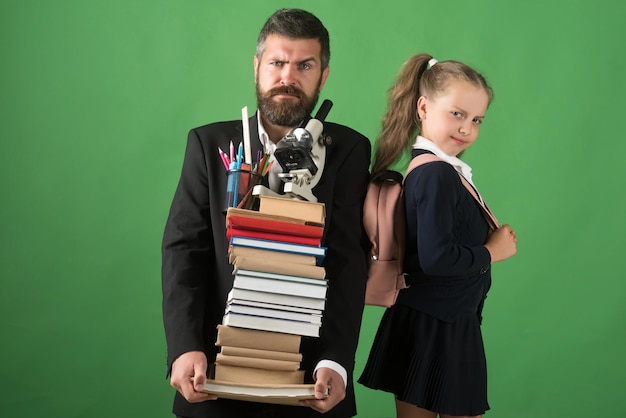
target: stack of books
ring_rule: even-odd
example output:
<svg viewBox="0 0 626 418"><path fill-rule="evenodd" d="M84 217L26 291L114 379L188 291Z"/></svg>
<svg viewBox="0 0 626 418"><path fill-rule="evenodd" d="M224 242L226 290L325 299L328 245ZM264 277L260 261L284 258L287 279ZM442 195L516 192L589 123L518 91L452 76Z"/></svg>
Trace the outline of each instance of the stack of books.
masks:
<svg viewBox="0 0 626 418"><path fill-rule="evenodd" d="M302 356L299 352L301 337L297 335L264 331L219 325L216 345L221 347L217 356L215 366L215 380L225 382L233 382L243 384L303 384L304 371L299 370Z"/></svg>
<svg viewBox="0 0 626 418"><path fill-rule="evenodd" d="M319 336L327 289L324 268L318 265L324 259L326 248L320 245L324 229L324 205L320 203L265 196L260 196L259 211L234 208L229 208L226 217L227 236L230 240L229 260L233 267L234 280L225 311L223 324L232 326L315 337Z"/></svg>
<svg viewBox="0 0 626 418"><path fill-rule="evenodd" d="M219 327L216 345L220 347L214 367L214 382L238 385L240 391L250 390L255 385L276 388L274 403L292 389L308 391L308 398L314 398L314 385L303 385L304 371L299 369L303 354L299 352L301 336L319 337L327 291L324 268L319 265L325 256L326 248L321 246L325 217L324 205L320 203L260 195L259 211L229 207L226 216L227 236L229 240L229 261L233 266L233 286L228 298L222 323ZM253 400L264 402L262 398Z"/></svg>

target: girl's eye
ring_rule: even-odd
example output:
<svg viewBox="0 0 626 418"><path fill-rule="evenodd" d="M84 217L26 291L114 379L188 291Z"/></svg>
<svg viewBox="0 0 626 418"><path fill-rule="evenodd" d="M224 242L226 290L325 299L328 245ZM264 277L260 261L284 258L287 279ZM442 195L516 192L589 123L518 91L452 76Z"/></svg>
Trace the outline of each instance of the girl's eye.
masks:
<svg viewBox="0 0 626 418"><path fill-rule="evenodd" d="M451 112L453 116L457 117L457 118L462 116L462 113L458 111L453 111Z"/></svg>
<svg viewBox="0 0 626 418"><path fill-rule="evenodd" d="M478 118L477 118L473 120L473 123L479 125L483 123L483 120Z"/></svg>

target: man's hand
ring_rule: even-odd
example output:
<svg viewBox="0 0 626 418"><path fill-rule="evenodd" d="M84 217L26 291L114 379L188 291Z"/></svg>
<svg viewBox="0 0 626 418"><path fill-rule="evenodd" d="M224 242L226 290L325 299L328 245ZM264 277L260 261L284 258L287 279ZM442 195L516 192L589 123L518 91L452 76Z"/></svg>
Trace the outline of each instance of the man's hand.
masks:
<svg viewBox="0 0 626 418"><path fill-rule="evenodd" d="M308 400L300 401L300 405L308 406L321 413L325 413L329 411L346 397L346 389L342 377L335 371L329 368L322 367L317 370L316 375L315 392L316 400ZM329 397L324 396L328 388Z"/></svg>
<svg viewBox="0 0 626 418"><path fill-rule="evenodd" d="M206 381L207 359L204 353L199 351L193 351L182 354L173 362L170 382L171 386L183 395L188 402L200 402L217 399L216 395L209 394L201 392Z"/></svg>

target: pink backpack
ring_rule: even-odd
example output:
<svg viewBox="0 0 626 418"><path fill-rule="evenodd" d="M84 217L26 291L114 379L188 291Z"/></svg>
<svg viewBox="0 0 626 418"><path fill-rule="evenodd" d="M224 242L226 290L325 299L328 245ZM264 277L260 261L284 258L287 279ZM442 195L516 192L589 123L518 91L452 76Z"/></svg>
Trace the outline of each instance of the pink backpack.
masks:
<svg viewBox="0 0 626 418"><path fill-rule="evenodd" d="M423 164L442 159L432 154L421 154L411 160L404 177L397 171L385 170L370 180L364 204L363 222L365 230L371 244L371 248L368 261L368 276L366 290L365 305L389 307L395 303L399 291L407 287L403 269L406 231L406 223L404 189L404 178L415 168ZM484 214L492 229L496 229L498 225L497 221L486 207L480 204ZM467 180L459 174L462 182L475 199L480 203L477 193Z"/></svg>

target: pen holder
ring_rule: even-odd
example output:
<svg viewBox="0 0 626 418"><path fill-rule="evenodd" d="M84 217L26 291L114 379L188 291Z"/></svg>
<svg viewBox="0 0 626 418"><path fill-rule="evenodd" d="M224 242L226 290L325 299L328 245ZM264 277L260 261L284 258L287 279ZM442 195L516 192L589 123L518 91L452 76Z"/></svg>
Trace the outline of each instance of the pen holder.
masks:
<svg viewBox="0 0 626 418"><path fill-rule="evenodd" d="M258 173L253 171L241 169L230 169L227 173L227 184L224 208L224 212L230 207L240 207L247 208L249 202L251 202L252 196L252 190L256 185L261 184L262 176Z"/></svg>

